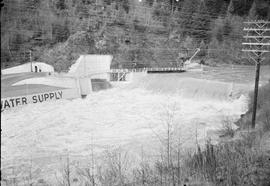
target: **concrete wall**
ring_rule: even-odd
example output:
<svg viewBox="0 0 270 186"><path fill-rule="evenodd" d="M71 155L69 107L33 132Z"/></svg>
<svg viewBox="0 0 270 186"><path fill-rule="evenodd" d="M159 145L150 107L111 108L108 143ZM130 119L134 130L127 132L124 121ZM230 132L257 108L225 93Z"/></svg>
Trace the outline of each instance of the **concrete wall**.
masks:
<svg viewBox="0 0 270 186"><path fill-rule="evenodd" d="M17 97L10 97L1 99L1 109L7 109L27 104L60 99L66 99L82 97L86 96L92 92L92 83L91 79L109 79L110 65L112 60L112 56L108 55L82 55L77 61L71 68L68 74L58 76L55 74L46 77L26 79L15 83L11 86L15 86L29 84L39 84L57 87L58 89L60 88L61 90L30 95L24 95ZM3 70L2 72L3 74L16 73L31 72L31 63L28 63L15 67ZM41 70L41 72L52 72L54 71L53 67L44 63L34 62L32 65L32 69L37 71Z"/></svg>
<svg viewBox="0 0 270 186"><path fill-rule="evenodd" d="M12 86L24 85L29 84L40 84L50 86L65 88L70 89L75 89L79 96L76 97L80 97L82 92L81 89L82 89L80 81L80 78L75 77L59 76L53 76L52 74L52 76L37 78L33 78L27 79L14 83ZM87 84L86 86L88 86ZM90 79L89 80L90 82Z"/></svg>
<svg viewBox="0 0 270 186"><path fill-rule="evenodd" d="M85 76L96 78L105 79L109 79L109 77L108 73L110 72L110 68L111 62L113 57L110 55L81 55L78 59L74 65L72 65L68 74L78 77L87 77Z"/></svg>
<svg viewBox="0 0 270 186"><path fill-rule="evenodd" d="M91 79L104 79L108 81L110 81L110 73L105 73L101 74L91 75Z"/></svg>
<svg viewBox="0 0 270 186"><path fill-rule="evenodd" d="M11 97L1 98L1 111L14 108L25 105L30 104L35 104L52 101L63 99L70 99L77 98L81 96L77 91L77 89L61 89L63 90L58 90L47 92L38 93L29 95L24 95L15 97Z"/></svg>
<svg viewBox="0 0 270 186"><path fill-rule="evenodd" d="M91 77L78 77L58 76L53 76L52 74L52 76L36 78L34 78L26 79L15 83L11 86L25 85L30 84L40 84L50 86L59 87L68 89L72 89L76 91L77 92L77 96L75 97L85 96L91 93L92 91Z"/></svg>
<svg viewBox="0 0 270 186"><path fill-rule="evenodd" d="M32 66L32 71L35 72L35 71L40 72L54 72L54 68L52 66L45 63L39 62L31 62L33 63L28 63L13 67L1 70L1 73L4 74L9 74L20 73L31 72L31 64Z"/></svg>
<svg viewBox="0 0 270 186"><path fill-rule="evenodd" d="M59 77L50 76L46 77L34 78L27 79L14 83L13 86L21 85L32 84L39 84L51 86L67 88L76 88L76 78L72 77Z"/></svg>

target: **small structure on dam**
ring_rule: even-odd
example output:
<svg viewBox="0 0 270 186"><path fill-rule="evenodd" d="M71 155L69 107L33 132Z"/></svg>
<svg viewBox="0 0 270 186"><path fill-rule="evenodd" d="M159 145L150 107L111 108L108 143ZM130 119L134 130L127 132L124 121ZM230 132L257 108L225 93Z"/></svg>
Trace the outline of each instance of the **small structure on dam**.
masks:
<svg viewBox="0 0 270 186"><path fill-rule="evenodd" d="M43 62L29 62L27 63L13 67L1 70L1 74L5 75L6 74L24 73L31 72L54 72L54 70L53 66L50 65Z"/></svg>
<svg viewBox="0 0 270 186"><path fill-rule="evenodd" d="M104 79L109 80L109 75L111 62L113 58L111 55L82 55L77 59L76 63L71 66L69 71L68 74L78 77L89 77L93 78Z"/></svg>
<svg viewBox="0 0 270 186"><path fill-rule="evenodd" d="M110 81L114 81L112 82L119 81L131 81L133 74L134 73L138 73L145 72L146 74L147 70L146 68L142 68L140 69L111 69L110 74Z"/></svg>
<svg viewBox="0 0 270 186"><path fill-rule="evenodd" d="M87 95L91 92L92 92L92 81L98 79L109 81L110 81L110 68L111 62L113 57L110 55L81 55L78 59L74 65L72 65L68 74L71 76L76 77L78 80L80 93L83 97Z"/></svg>

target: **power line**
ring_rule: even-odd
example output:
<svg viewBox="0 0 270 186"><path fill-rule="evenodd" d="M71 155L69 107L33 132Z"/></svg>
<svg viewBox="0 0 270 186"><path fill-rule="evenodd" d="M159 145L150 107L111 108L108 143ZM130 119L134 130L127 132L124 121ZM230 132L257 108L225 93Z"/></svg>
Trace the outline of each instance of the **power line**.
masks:
<svg viewBox="0 0 270 186"><path fill-rule="evenodd" d="M249 27L242 29L247 32L247 34L244 39L249 40L249 41L242 43L245 47L249 47L242 50L242 51L251 53L255 56L250 56L253 61L255 62L256 68L255 85L254 89L254 93L252 115L252 128L255 128L256 116L257 104L258 90L260 74L260 66L263 59L262 57L264 53L270 52L269 45L270 47L270 41L268 41L264 40L270 37L266 37L265 33L269 32L270 30L270 26L269 28L270 22L268 21L249 21L244 23Z"/></svg>

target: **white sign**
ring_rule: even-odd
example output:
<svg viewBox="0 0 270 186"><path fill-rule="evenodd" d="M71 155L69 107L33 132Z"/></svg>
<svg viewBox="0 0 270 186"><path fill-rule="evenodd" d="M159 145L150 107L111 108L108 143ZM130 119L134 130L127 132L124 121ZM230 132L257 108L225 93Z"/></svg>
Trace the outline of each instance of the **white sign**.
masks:
<svg viewBox="0 0 270 186"><path fill-rule="evenodd" d="M37 94L29 95L14 97L9 97L1 99L1 111L19 106L30 104L33 104L45 102L55 100L63 99L78 98L79 96L78 92L74 89L63 89L65 90L61 90L50 92L41 93Z"/></svg>

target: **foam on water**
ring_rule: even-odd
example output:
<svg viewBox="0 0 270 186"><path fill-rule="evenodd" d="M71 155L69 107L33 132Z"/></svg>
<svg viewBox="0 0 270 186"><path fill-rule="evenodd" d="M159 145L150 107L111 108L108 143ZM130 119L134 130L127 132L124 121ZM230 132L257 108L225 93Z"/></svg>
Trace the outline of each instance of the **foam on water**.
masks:
<svg viewBox="0 0 270 186"><path fill-rule="evenodd" d="M67 149L71 154L88 155L90 144L94 144L96 153L102 151L108 148L120 146L135 152L143 145L152 151L159 149L160 142L159 139L165 137L166 131L166 124L169 120L172 123L174 130L185 142L182 146L189 147L195 146L195 130L197 127L199 143L204 143L207 135L207 131L221 128L222 122L227 116L234 120L238 119L240 115L246 111L247 100L244 95L232 98L228 97L231 88L228 83L221 83L188 78L184 79L176 79L176 76L146 75L139 78L133 83L127 84L104 91L94 92L85 99L63 100L60 101L29 105L12 110L8 110L1 114L2 129L1 156L2 161L6 161L18 158L37 157L49 156L62 153ZM244 90L238 87L234 87L238 95Z"/></svg>
<svg viewBox="0 0 270 186"><path fill-rule="evenodd" d="M197 79L193 78L186 77L182 77L177 74L166 74L162 75L158 74L153 74L146 76L135 79L135 82L130 85L130 88L134 88L138 87L146 89L155 92L160 92L166 94L181 94L184 98L188 98L199 101L206 100L217 100L222 101L220 100L238 99L241 95L246 94L249 89L248 85L241 84L237 84L230 82L221 82L210 80Z"/></svg>

